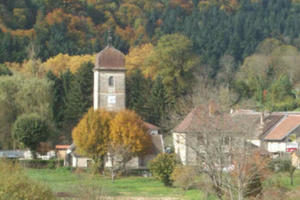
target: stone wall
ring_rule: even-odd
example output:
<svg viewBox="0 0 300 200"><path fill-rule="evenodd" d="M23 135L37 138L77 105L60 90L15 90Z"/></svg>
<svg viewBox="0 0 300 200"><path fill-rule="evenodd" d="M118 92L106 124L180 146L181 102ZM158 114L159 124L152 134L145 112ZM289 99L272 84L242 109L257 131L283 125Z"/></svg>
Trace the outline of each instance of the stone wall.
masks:
<svg viewBox="0 0 300 200"><path fill-rule="evenodd" d="M125 75L125 71L116 71L110 70L112 71L95 71L94 74L94 109L103 108L110 110L119 111L117 110L125 109L126 91ZM110 76L114 78L114 84L113 86L109 86L109 80Z"/></svg>

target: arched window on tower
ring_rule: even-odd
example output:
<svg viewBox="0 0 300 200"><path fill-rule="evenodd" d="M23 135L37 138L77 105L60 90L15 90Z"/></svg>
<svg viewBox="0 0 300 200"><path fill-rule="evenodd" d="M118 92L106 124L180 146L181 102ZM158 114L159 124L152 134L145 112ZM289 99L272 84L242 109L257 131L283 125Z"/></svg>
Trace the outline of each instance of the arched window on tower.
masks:
<svg viewBox="0 0 300 200"><path fill-rule="evenodd" d="M112 76L110 76L108 81L109 83L109 87L114 87L114 77Z"/></svg>

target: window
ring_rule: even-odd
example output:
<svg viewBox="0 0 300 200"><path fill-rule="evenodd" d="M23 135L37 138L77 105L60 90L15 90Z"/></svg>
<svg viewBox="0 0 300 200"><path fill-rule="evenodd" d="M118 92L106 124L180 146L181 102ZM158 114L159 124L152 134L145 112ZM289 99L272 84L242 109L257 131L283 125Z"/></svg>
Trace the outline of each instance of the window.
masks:
<svg viewBox="0 0 300 200"><path fill-rule="evenodd" d="M109 85L110 87L114 87L114 78L115 77L111 76L109 78Z"/></svg>

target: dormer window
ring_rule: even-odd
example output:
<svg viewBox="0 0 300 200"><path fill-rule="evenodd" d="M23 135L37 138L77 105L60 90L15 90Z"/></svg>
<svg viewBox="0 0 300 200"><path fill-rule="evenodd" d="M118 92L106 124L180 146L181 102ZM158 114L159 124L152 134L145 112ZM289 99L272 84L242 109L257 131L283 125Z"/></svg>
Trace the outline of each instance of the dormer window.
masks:
<svg viewBox="0 0 300 200"><path fill-rule="evenodd" d="M112 76L110 76L108 81L109 83L109 87L114 87L114 77Z"/></svg>

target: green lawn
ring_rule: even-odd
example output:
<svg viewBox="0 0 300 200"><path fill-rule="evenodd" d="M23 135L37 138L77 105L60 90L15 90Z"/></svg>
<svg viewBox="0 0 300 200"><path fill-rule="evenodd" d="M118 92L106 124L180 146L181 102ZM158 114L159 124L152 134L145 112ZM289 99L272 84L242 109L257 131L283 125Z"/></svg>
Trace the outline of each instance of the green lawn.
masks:
<svg viewBox="0 0 300 200"><path fill-rule="evenodd" d="M179 199L190 199L192 200L207 199L201 191L197 190L193 190L185 191L179 188L165 187L162 183L158 181L153 178L135 177L134 176L128 177L123 177L116 180L113 184L110 179L111 178L99 176L93 176L89 174L85 173L78 173L80 174L72 173L65 169L49 170L51 169L27 169L26 171L29 177L50 187L55 193L62 192L70 194L75 194L84 190L85 192L88 188L92 188L93 191L97 191L102 192L106 195L111 196L120 196L153 197L176 197Z"/></svg>
<svg viewBox="0 0 300 200"><path fill-rule="evenodd" d="M87 173L73 173L70 171L63 168L54 170L46 169L25 169L28 176L33 179L48 186L56 193L61 193L61 192L74 195L81 193L87 193L87 191L100 193L104 193L106 196L145 197L173 197L179 199L196 200L207 200L209 199L204 192L197 190L191 190L185 191L179 188L170 187L166 187L160 182L152 178L136 177L134 176L118 178L113 184L109 177L97 176L93 176ZM300 170L296 170L294 178L294 186L290 186L290 181L288 173L276 173L263 183L265 188L272 187L275 185L283 186L292 192L299 190L300 186ZM296 200L299 197L297 193Z"/></svg>
<svg viewBox="0 0 300 200"><path fill-rule="evenodd" d="M288 190L292 190L296 189L300 187L300 170L296 170L294 174L294 185L292 185L290 184L290 180L289 173L286 172L278 173L273 174L272 177L267 180L266 179L265 186L268 186L266 187L276 184L280 184L280 186L282 186L288 189Z"/></svg>

